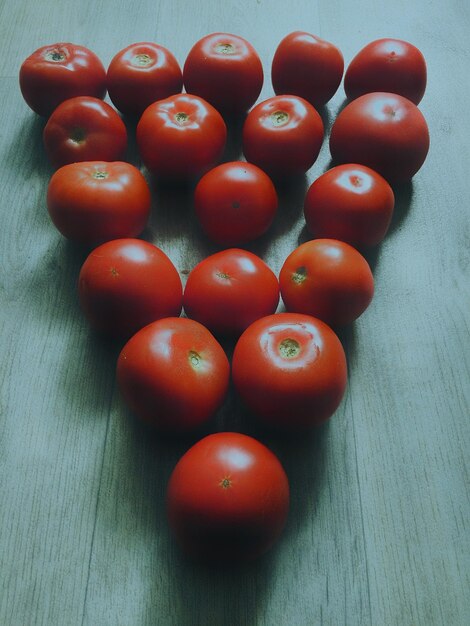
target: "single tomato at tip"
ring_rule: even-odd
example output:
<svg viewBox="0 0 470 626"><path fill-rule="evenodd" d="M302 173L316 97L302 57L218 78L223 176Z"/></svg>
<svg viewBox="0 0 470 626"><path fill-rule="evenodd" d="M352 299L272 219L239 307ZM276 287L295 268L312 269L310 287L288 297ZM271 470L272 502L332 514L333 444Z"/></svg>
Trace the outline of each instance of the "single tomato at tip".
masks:
<svg viewBox="0 0 470 626"><path fill-rule="evenodd" d="M221 164L204 175L196 186L194 197L195 212L203 230L210 239L221 245L241 245L259 237L267 231L273 222L278 206L277 192L271 180L265 172L253 164L238 161Z"/></svg>
<svg viewBox="0 0 470 626"><path fill-rule="evenodd" d="M207 257L192 269L188 277L184 292L183 305L187 315L203 324L216 335L239 336L254 320L275 312L279 302L279 285L277 277L265 262L253 253L239 249L227 249Z"/></svg>
<svg viewBox="0 0 470 626"><path fill-rule="evenodd" d="M109 241L95 248L88 256L81 268L78 281L79 302L84 315L92 328L106 336L126 339L143 327L158 319L177 316L181 314L183 289L180 277L173 263L163 251L151 243L139 239L123 238Z"/></svg>
<svg viewBox="0 0 470 626"><path fill-rule="evenodd" d="M319 425L331 417L338 407L346 390L347 374L346 358L341 342L331 328L322 321L309 315L297 313L278 313L256 321L246 329L236 344L232 361L232 376L235 388L248 408L267 426L287 431L297 431Z"/></svg>
<svg viewBox="0 0 470 626"><path fill-rule="evenodd" d="M289 509L289 483L285 472L277 456L263 444L250 436L232 432L219 432L205 437L192 446L180 459L173 470L168 484L166 501L169 524L176 540L186 555L210 563L226 564L250 561L260 556L271 548L279 538L285 526Z"/></svg>
<svg viewBox="0 0 470 626"><path fill-rule="evenodd" d="M357 247L377 245L384 238L390 225L394 207L394 193L387 181L379 174L367 167L357 164L345 164L330 169L315 180L311 185L305 198L304 213L308 230L317 238L329 238L341 240Z"/></svg>
<svg viewBox="0 0 470 626"><path fill-rule="evenodd" d="M207 422L223 403L228 387L230 366L224 350L209 331L196 321L179 317L168 317L154 322L141 329L125 344L119 356L117 366L117 378L122 395L127 405L140 420L158 430L175 434L193 431Z"/></svg>

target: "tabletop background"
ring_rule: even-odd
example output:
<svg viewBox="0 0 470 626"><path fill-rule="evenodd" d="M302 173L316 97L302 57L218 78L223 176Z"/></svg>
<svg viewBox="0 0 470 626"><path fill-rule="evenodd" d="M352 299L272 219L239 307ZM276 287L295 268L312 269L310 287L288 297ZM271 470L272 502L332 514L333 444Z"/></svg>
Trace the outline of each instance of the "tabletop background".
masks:
<svg viewBox="0 0 470 626"><path fill-rule="evenodd" d="M326 1L206 0L192 3L175 0L50 2L1 0L0 7L0 159L1 357L0 436L0 624L7 626L142 626L159 625L298 626L322 624L357 626L465 625L470 623L469 565L469 260L469 59L470 5L463 0ZM69 40L93 48L106 66L117 51L135 41L155 41L171 49L181 64L197 39L215 30L236 33L252 42L262 58L266 77L261 99L271 96L270 63L277 44L288 32L301 29L314 33L339 45L347 63L369 41L386 36L408 39L422 50L428 62L428 89L420 106L430 126L431 148L426 163L411 184L398 189L395 216L387 239L369 257L377 285L373 304L355 324L341 333L350 366L347 396L330 422L301 440L263 439L280 456L290 479L292 495L290 518L281 542L260 561L240 569L212 570L186 561L174 544L165 520L164 495L171 469L192 441L165 441L141 429L124 405L115 384L115 362L120 346L107 344L88 329L77 304L76 281L85 251L67 242L55 231L46 212L45 193L52 169L45 158L40 137L44 122L29 110L20 96L17 77L21 62L39 46ZM203 237L193 219L190 190L166 191L155 188L152 220L144 236L163 248L183 275L214 249ZM318 160L298 186L280 190L280 213L269 235L251 247L278 272L286 255L306 238L302 210L306 188L331 164L326 140ZM212 430L238 429L255 434L232 395L211 426ZM345 98L342 85L323 113L327 131ZM232 128L229 159L239 155L240 128ZM132 133L128 159L140 166Z"/></svg>

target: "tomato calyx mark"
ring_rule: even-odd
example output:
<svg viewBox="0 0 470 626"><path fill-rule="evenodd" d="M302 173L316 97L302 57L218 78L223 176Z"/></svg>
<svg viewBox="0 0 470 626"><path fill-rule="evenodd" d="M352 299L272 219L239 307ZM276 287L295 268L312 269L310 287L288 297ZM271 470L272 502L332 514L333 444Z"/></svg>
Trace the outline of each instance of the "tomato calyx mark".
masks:
<svg viewBox="0 0 470 626"><path fill-rule="evenodd" d="M190 364L193 369L199 369L202 364L202 360L201 356L195 351L191 350L188 353L188 359Z"/></svg>
<svg viewBox="0 0 470 626"><path fill-rule="evenodd" d="M66 59L66 55L58 50L50 50L46 52L45 57L46 60L54 63L58 63L62 62Z"/></svg>
<svg viewBox="0 0 470 626"><path fill-rule="evenodd" d="M231 278L231 276L227 273L221 271L217 271L216 274L216 276L222 279L226 280L230 280Z"/></svg>
<svg viewBox="0 0 470 626"><path fill-rule="evenodd" d="M228 489L231 488L232 484L231 476L227 475L219 481L218 485L224 489Z"/></svg>
<svg viewBox="0 0 470 626"><path fill-rule="evenodd" d="M291 278L294 283L298 284L302 284L305 280L307 277L307 270L305 266L302 266L298 268L293 273Z"/></svg>
<svg viewBox="0 0 470 626"><path fill-rule="evenodd" d="M235 54L236 50L232 43L220 43L215 46L215 49L216 53L220 54L227 55Z"/></svg>
<svg viewBox="0 0 470 626"><path fill-rule="evenodd" d="M131 63L133 66L140 67L145 67L149 66L152 62L153 60L151 56L145 53L141 53L136 55L132 58Z"/></svg>
<svg viewBox="0 0 470 626"><path fill-rule="evenodd" d="M92 173L92 178L96 179L97 180L102 180L108 178L109 174L107 171L103 170L97 170Z"/></svg>
<svg viewBox="0 0 470 626"><path fill-rule="evenodd" d="M189 121L189 116L187 113L183 112L177 112L174 116L175 121L178 125L182 126L188 123Z"/></svg>
<svg viewBox="0 0 470 626"><path fill-rule="evenodd" d="M279 351L282 357L287 359L291 359L296 357L299 353L301 349L299 344L296 340L289 338L285 338L279 345Z"/></svg>
<svg viewBox="0 0 470 626"><path fill-rule="evenodd" d="M286 125L289 121L289 114L285 111L284 111L279 110L274 112L270 115L271 123L273 126L278 127Z"/></svg>
<svg viewBox="0 0 470 626"><path fill-rule="evenodd" d="M75 143L79 144L83 143L86 137L86 133L84 129L80 127L77 127L73 128L70 134L70 140L74 142Z"/></svg>

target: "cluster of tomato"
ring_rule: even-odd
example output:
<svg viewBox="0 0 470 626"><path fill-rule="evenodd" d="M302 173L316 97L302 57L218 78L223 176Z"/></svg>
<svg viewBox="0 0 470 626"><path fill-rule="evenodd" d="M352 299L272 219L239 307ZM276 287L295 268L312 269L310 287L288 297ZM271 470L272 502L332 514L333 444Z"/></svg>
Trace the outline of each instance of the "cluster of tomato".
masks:
<svg viewBox="0 0 470 626"><path fill-rule="evenodd" d="M350 102L338 115L331 130L330 147L335 166L314 181L305 198L305 223L315 239L302 244L287 257L278 278L260 257L238 247L267 232L276 214L278 199L273 180L305 173L317 159L324 137L323 121L316 109L331 99L343 79L343 56L335 45L307 33L295 32L282 39L272 61L272 83L276 95L253 107L263 85L263 67L254 48L241 37L220 32L203 38L189 52L182 72L172 53L155 43L136 43L116 54L106 72L96 55L84 47L63 43L39 49L22 64L19 83L25 100L36 113L48 117L43 136L46 153L57 168L48 185L47 204L52 221L65 237L94 247L82 267L78 281L81 307L94 329L127 340L117 362L117 378L125 401L139 418L163 431L182 434L207 423L224 401L230 380L230 362L216 337L236 337L231 370L233 385L250 411L267 425L282 429L302 429L324 422L336 411L346 388L346 357L333 328L354 321L372 300L374 282L368 263L357 248L379 244L387 232L395 203L391 183L409 180L423 164L430 144L427 125L417 106L426 88L426 64L420 51L407 42L389 39L373 42L360 51L347 69L343 85ZM241 433L216 433L204 438L187 451L175 467L168 486L168 515L178 540L189 553L208 558L236 559L261 554L273 544L285 524L289 501L288 480L278 458L261 443ZM189 274L184 291L178 271L162 250L136 237L144 230L151 208L151 192L140 170L122 160L127 144L127 129L117 111L103 101L106 92L122 115L137 117L137 145L144 165L156 179L198 180L194 194L195 211L204 233L224 249L199 263ZM227 136L226 119L247 114L243 127L243 151L247 160L216 165L222 158ZM275 314L281 294L287 312Z"/></svg>

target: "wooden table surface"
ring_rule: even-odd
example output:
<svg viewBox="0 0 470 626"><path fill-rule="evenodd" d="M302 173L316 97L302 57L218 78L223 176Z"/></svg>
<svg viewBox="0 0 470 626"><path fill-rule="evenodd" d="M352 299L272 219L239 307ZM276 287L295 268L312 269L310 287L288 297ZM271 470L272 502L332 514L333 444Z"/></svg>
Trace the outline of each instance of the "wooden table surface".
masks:
<svg viewBox="0 0 470 626"><path fill-rule="evenodd" d="M153 626L307 626L321 624L356 626L470 625L469 562L469 220L469 52L470 12L465 0L408 1L260 0L186 2L175 0L120 2L5 0L0 3L1 201L0 253L1 257L0 536L0 625L5 626ZM41 144L42 121L25 106L18 88L18 70L23 59L41 45L69 40L92 48L107 65L116 52L134 41L155 41L170 48L182 64L193 42L213 31L242 34L257 47L266 71L262 99L271 95L270 64L276 45L285 34L300 29L315 33L339 45L347 62L370 40L390 36L411 41L424 52L428 65L428 89L420 106L430 125L431 148L427 161L412 183L397 190L397 204L391 231L381 246L369 256L377 285L373 303L360 320L341 334L349 361L349 386L343 404L328 424L299 441L264 440L279 454L291 482L292 500L288 525L280 543L257 563L235 570L211 570L186 561L172 541L165 518L164 497L169 474L190 441L166 441L142 431L122 402L115 383L115 362L120 346L107 344L89 331L77 304L76 281L85 251L65 241L51 225L44 201L51 170ZM166 251L183 275L214 248L202 236L193 220L190 191L163 191L156 188L151 225L144 235ZM319 159L302 182L281 192L281 210L269 236L251 247L278 272L286 254L306 238L302 210L306 188L331 163L326 140ZM254 431L231 396L211 428ZM343 86L325 109L328 129L344 100ZM240 128L234 128L229 158L239 156ZM140 166L133 142L128 158Z"/></svg>

